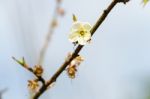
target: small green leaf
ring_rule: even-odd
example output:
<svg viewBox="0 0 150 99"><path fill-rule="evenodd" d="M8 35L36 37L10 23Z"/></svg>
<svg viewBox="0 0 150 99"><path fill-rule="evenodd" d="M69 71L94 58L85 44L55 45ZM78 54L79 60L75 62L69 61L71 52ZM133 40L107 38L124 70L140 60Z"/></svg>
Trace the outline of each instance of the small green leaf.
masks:
<svg viewBox="0 0 150 99"><path fill-rule="evenodd" d="M149 1L150 0L148 0L144 0L142 1L145 6Z"/></svg>
<svg viewBox="0 0 150 99"><path fill-rule="evenodd" d="M17 63L23 66L26 64L24 57L20 60L18 60L14 57L12 57Z"/></svg>

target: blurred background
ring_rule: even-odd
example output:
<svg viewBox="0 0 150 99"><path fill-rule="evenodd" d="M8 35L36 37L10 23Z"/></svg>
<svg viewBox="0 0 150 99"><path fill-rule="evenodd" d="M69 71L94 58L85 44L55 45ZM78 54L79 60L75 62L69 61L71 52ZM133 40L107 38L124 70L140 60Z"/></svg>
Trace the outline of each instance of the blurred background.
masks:
<svg viewBox="0 0 150 99"><path fill-rule="evenodd" d="M80 66L76 77L73 81L67 76L65 71L59 78L55 86L51 89L45 92L40 98L41 99L104 99L150 99L150 36L150 4L148 3L144 8L140 0L132 0L127 5L119 4L114 8L100 28L97 30L92 39L92 43L83 48L80 54L85 57L85 61ZM3 95L2 99L29 99L29 92L27 86L27 81L33 78L34 76L19 65L10 57L14 56L19 59L24 56L27 62L32 66L36 65L40 51L49 28L49 23L51 22L56 4L56 0L0 0L0 70L0 90L6 90ZM48 48L43 66L45 70L43 75L48 80L52 75L60 66L63 62L68 52L73 52L73 45L68 40L69 31L72 24L72 14L74 13L80 21L84 21L89 22L93 25L102 13L103 9L107 7L112 0L62 0L61 7L65 9L65 15L62 17L58 17L58 28L55 30Z"/></svg>

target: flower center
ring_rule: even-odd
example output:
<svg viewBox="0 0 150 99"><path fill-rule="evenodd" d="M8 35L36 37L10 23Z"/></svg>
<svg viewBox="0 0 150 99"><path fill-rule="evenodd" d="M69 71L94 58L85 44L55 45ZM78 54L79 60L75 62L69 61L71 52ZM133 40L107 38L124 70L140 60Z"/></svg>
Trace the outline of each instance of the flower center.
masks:
<svg viewBox="0 0 150 99"><path fill-rule="evenodd" d="M83 36L84 36L85 31L84 33L83 29L81 32L80 30L80 35Z"/></svg>

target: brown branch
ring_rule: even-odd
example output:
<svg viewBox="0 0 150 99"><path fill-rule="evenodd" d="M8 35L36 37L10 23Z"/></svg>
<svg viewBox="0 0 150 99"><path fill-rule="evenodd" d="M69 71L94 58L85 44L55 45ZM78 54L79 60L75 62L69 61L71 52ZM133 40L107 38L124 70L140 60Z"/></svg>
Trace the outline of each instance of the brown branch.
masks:
<svg viewBox="0 0 150 99"><path fill-rule="evenodd" d="M32 68L26 68L26 69L35 75L38 79L38 81L41 81L44 87L45 83L45 79L41 76L38 76L33 70Z"/></svg>
<svg viewBox="0 0 150 99"><path fill-rule="evenodd" d="M14 57L11 58L14 60L27 70L36 76L41 83L42 81L43 87L45 85L45 81L43 77L36 74L32 68L28 66L28 63L27 65L23 57L22 61L23 60L22 62L18 60Z"/></svg>
<svg viewBox="0 0 150 99"><path fill-rule="evenodd" d="M60 75L66 68L71 62L76 56L77 58L78 53L81 51L84 46L80 45L77 46L77 47L70 58L63 63L60 67L51 78L52 79L48 80L46 84L44 85L46 86L41 87L39 91L34 95L33 99L38 99L47 89L50 85L56 81L56 80ZM105 9L103 13L97 21L91 30L91 32L92 36L95 32L103 22L107 16L114 7L116 4L121 2L125 4L125 3L129 1L130 0L113 0L110 5L109 5L107 9Z"/></svg>

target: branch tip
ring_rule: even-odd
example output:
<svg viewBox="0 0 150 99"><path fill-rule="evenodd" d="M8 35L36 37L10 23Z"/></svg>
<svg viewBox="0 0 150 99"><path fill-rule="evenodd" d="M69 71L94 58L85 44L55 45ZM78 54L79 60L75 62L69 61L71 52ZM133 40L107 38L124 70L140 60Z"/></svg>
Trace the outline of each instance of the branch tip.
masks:
<svg viewBox="0 0 150 99"><path fill-rule="evenodd" d="M12 55L12 59L15 61L19 64L23 66L25 66L26 63L24 58L23 56L22 60L19 60L17 59L13 56Z"/></svg>
<svg viewBox="0 0 150 99"><path fill-rule="evenodd" d="M114 0L119 3L124 3L125 4L131 0Z"/></svg>

